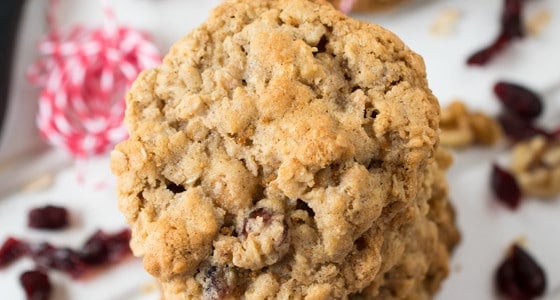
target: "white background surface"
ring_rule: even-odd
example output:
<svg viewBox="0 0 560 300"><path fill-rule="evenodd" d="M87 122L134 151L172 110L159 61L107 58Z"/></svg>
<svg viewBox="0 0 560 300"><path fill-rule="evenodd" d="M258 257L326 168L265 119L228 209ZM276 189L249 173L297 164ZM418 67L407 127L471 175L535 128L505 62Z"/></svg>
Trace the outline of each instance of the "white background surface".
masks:
<svg viewBox="0 0 560 300"><path fill-rule="evenodd" d="M490 42L497 33L502 1L498 0L423 0L419 0L405 8L376 15L368 14L354 15L361 19L378 22L396 33L414 50L424 56L431 88L444 105L457 97L466 101L470 107L490 113L497 113L499 106L490 89L498 79L513 80L545 93L546 114L541 119L546 126L560 125L560 89L554 88L560 81L560 0L540 0L528 1L527 16L545 7L552 12L552 21L539 36L527 38L517 43L486 67L472 68L465 65L466 57ZM452 200L458 210L458 221L463 238L453 257L451 274L436 299L497 299L493 293L492 278L494 270L509 245L521 237L526 238L526 247L545 268L548 276L547 299L560 299L560 237L560 198L549 202L527 198L518 211L513 212L494 202L488 188L490 166L492 161L507 163L507 152L504 145L489 149L479 148L456 152L456 162L448 174ZM94 181L106 181L106 189L94 189L91 184L85 186L77 184L74 167L66 168L58 174L52 187L41 192L21 192L0 198L0 243L9 235L28 238L32 240L47 240L60 245L79 246L95 229L118 230L125 224L123 218L117 210L113 179L109 173L107 158L102 158L87 165L88 177ZM177 39L202 22L218 0L120 0L113 3L120 22L151 31L162 53ZM78 282L72 281L63 275L51 271L51 278L55 285L55 299L111 300L130 299L158 299L157 295L144 293L141 289L152 281L142 268L138 260L133 259L116 267L110 268L92 279ZM57 233L42 233L26 229L26 214L29 207L47 204L63 204L75 212L73 225L70 230ZM101 11L97 1L81 1L62 0L61 16L63 25L81 22L98 25L101 20ZM18 283L19 273L33 265L29 260L23 260L7 269L0 271L0 299L25 299ZM430 27L437 16L446 8L458 9L461 15L454 33L446 37L430 35ZM41 19L26 20L35 26L44 26ZM28 0L34 6L45 0ZM1 174L18 171L1 169ZM9 181L2 181L0 185L10 185Z"/></svg>

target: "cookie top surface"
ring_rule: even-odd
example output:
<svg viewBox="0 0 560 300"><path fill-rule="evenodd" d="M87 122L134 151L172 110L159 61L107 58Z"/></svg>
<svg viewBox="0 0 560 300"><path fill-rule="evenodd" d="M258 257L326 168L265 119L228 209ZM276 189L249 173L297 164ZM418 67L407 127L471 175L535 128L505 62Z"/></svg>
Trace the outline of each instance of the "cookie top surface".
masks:
<svg viewBox="0 0 560 300"><path fill-rule="evenodd" d="M361 290L371 284L383 264L376 256L383 252L374 232L382 233L425 216L395 218L399 211L429 197L428 191L421 196L426 165L430 162L438 142L437 132L439 107L427 84L423 61L393 34L378 26L350 19L322 0L275 0L263 1L227 0L212 12L207 21L173 46L161 66L141 73L127 96L126 123L130 131L130 138L116 147L112 155L112 168L119 180L119 206L134 230L131 245L136 255L143 256L145 268L162 282L165 294L178 299L194 297L222 298L262 294L256 286L264 286L279 293L284 289L300 295L328 295L342 297ZM381 213L397 202L404 203L391 217ZM364 268L371 270L367 276L355 273Z"/></svg>

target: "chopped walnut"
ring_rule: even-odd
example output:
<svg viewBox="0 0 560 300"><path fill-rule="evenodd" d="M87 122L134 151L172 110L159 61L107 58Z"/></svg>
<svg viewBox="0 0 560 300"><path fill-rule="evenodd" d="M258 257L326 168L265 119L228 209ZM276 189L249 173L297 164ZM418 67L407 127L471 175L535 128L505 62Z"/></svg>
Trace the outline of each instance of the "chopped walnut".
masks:
<svg viewBox="0 0 560 300"><path fill-rule="evenodd" d="M441 144L445 146L457 148L466 147L473 144L492 145L496 143L501 138L502 134L500 125L492 118L480 112L470 112L462 101L454 101L449 105L442 109L440 124L441 131L440 138Z"/></svg>
<svg viewBox="0 0 560 300"><path fill-rule="evenodd" d="M556 140L550 140L542 136L536 136L530 140L519 143L514 147L512 157L512 170L515 174L522 189L525 194L546 198L556 196L560 194L560 141Z"/></svg>

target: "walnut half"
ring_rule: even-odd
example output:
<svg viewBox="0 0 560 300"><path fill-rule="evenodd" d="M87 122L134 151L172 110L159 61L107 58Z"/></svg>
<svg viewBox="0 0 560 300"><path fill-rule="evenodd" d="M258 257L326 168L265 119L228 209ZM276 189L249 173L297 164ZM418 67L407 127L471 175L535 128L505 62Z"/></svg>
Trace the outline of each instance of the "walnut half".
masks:
<svg viewBox="0 0 560 300"><path fill-rule="evenodd" d="M512 170L515 174L522 189L525 194L541 197L552 197L560 194L560 141L556 140L550 140L542 136L537 136L527 141L518 143L513 149L512 160Z"/></svg>

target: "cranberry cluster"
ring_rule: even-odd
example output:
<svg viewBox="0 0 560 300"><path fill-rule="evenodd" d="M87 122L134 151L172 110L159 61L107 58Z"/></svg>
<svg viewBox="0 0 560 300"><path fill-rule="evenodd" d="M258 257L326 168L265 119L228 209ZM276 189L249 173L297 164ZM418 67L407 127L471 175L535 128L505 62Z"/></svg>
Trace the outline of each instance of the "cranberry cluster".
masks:
<svg viewBox="0 0 560 300"><path fill-rule="evenodd" d="M498 118L506 135L511 141L516 142L531 138L537 135L542 135L552 139L557 137L558 130L554 131L548 131L535 124L535 122L542 112L544 108L542 97L534 91L517 84L505 82L498 82L494 87L494 92L503 105L503 111Z"/></svg>
<svg viewBox="0 0 560 300"><path fill-rule="evenodd" d="M498 82L494 87L494 92L502 104L503 109L498 118L506 136L514 143L528 139L538 135L542 135L550 139L557 139L560 129L553 131L549 131L538 126L535 122L542 112L544 108L542 97L534 91L517 84L506 82ZM491 175L491 185L497 199L513 209L517 208L521 202L522 194L521 190L515 177L508 171L494 164Z"/></svg>
<svg viewBox="0 0 560 300"><path fill-rule="evenodd" d="M514 143L531 138L537 135L542 135L550 139L559 139L560 128L551 132L539 127L535 122L542 112L544 108L542 97L529 89L516 84L505 82L498 82L494 87L494 92L501 102L503 109L498 118L506 136ZM544 271L532 257L518 245L513 245L510 250L508 256L498 267L495 277L495 283L498 291L509 299L516 300L527 300L543 295L546 288L546 276ZM491 174L491 186L498 200L514 210L518 207L522 199L522 192L514 175L494 163Z"/></svg>
<svg viewBox="0 0 560 300"><path fill-rule="evenodd" d="M80 248L76 249L65 247L58 247L46 242L34 243L11 237L6 240L0 249L0 269L5 268L22 257L28 257L32 259L36 266L35 270L24 272L20 278L20 282L26 292L27 298L35 300L44 299L49 299L51 287L47 272L49 270L55 270L63 272L76 279L81 278L90 270L101 265L119 262L131 254L129 243L131 233L129 229L124 229L118 232L109 234L100 230L91 235ZM28 225L33 228L54 230L64 228L68 225L68 211L61 207L48 206L32 209L29 214Z"/></svg>
<svg viewBox="0 0 560 300"><path fill-rule="evenodd" d="M494 87L494 93L502 104L502 111L498 118L505 135L513 144L540 135L553 139L560 139L560 128L550 131L544 129L536 125L535 121L541 114L544 108L542 99L540 95L520 85L507 82L498 82ZM529 254L517 245L513 245L507 257L498 267L495 277L495 283L498 291L508 299L517 300L533 299L544 294L546 287L546 279L544 271ZM467 64L481 66L486 64L515 40L525 37L522 14L525 0L504 0L500 32L493 42L488 46L476 52L467 59ZM497 199L512 209L516 209L520 205L522 198L522 192L514 174L494 163L491 173L491 187Z"/></svg>

